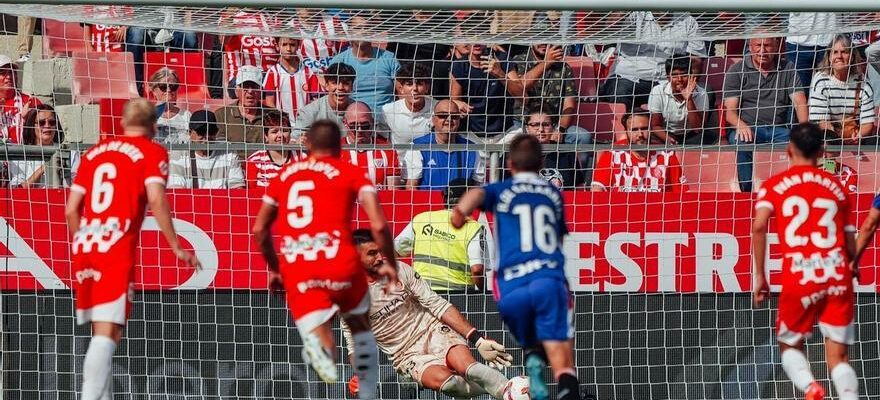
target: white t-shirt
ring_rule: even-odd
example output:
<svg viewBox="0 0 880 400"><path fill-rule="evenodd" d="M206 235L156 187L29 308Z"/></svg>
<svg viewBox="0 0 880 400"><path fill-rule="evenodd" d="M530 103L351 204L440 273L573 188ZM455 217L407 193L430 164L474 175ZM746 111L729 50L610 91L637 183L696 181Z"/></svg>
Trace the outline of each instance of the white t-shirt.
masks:
<svg viewBox="0 0 880 400"><path fill-rule="evenodd" d="M431 119L433 115L433 109L438 101L426 95L425 105L422 109L414 112L409 110L402 99L387 104L382 107L381 119L379 125L386 129L390 132L390 142L393 144L407 144L412 143L413 139L429 133L433 127Z"/></svg>
<svg viewBox="0 0 880 400"><path fill-rule="evenodd" d="M788 28L789 35L786 41L789 43L805 46L828 46L833 38L834 34L825 34L795 35L804 31L810 31L820 29L827 29L832 32L837 26L837 18L836 13L828 12L800 12L796 13L789 13Z"/></svg>
<svg viewBox="0 0 880 400"><path fill-rule="evenodd" d="M667 133L675 135L683 135L687 118L687 102L678 100L673 94L671 84L667 81L663 81L653 87L649 96L648 104L648 108L651 113L661 114L665 122L665 129ZM692 96L697 110L705 112L708 108L708 96L703 88L697 85Z"/></svg>
<svg viewBox="0 0 880 400"><path fill-rule="evenodd" d="M155 139L158 142L162 144L174 144L187 143L190 141L189 132L189 124L191 113L186 110L180 109L177 114L170 118L160 117L157 121L158 128Z"/></svg>

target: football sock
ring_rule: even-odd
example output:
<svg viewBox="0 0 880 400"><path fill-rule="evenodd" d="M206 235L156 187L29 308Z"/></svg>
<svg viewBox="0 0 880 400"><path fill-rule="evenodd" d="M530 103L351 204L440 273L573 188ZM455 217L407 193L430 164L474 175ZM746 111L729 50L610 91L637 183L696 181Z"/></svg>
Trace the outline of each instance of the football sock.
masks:
<svg viewBox="0 0 880 400"><path fill-rule="evenodd" d="M101 400L105 394L105 392L109 390L112 360L114 354L116 349L116 343L110 337L98 335L93 337L90 342L86 354L83 366L83 375L82 400Z"/></svg>
<svg viewBox="0 0 880 400"><path fill-rule="evenodd" d="M466 369L465 375L467 379L479 385L491 396L495 398L501 398L504 389L509 379L499 371L481 363L475 362Z"/></svg>
<svg viewBox="0 0 880 400"><path fill-rule="evenodd" d="M781 357L783 369L793 383L800 391L805 392L814 381L814 378L810 368L809 362L801 351L793 348L789 348L782 352Z"/></svg>
<svg viewBox="0 0 880 400"><path fill-rule="evenodd" d="M487 393L484 389L475 383L469 381L458 375L451 375L441 386L440 391L452 397L459 398L471 398Z"/></svg>
<svg viewBox="0 0 880 400"><path fill-rule="evenodd" d="M580 400L580 388L578 378L570 370L562 373L557 377L558 387L557 400Z"/></svg>
<svg viewBox="0 0 880 400"><path fill-rule="evenodd" d="M831 377L840 400L858 400L858 382L856 372L848 363L842 362L837 365L831 372Z"/></svg>
<svg viewBox="0 0 880 400"><path fill-rule="evenodd" d="M374 335L369 331L354 333L353 337L354 347L353 364L355 372L358 376L360 381L359 395L360 399L375 399L377 395L378 371L378 362L377 347Z"/></svg>

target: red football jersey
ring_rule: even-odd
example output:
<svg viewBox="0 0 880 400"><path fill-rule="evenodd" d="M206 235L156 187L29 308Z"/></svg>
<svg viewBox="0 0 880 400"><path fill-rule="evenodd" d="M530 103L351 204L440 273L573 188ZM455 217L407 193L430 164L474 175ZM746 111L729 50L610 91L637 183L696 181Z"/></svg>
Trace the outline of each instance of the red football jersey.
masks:
<svg viewBox="0 0 880 400"><path fill-rule="evenodd" d="M0 101L0 107L3 107L0 111L0 142L7 140L12 143L21 143L22 139L21 134L26 113L30 109L42 104L40 100L22 93L18 92L11 98Z"/></svg>
<svg viewBox="0 0 880 400"><path fill-rule="evenodd" d="M360 169L340 159L331 157L310 157L306 160L288 163L270 183L263 198L264 202L278 207L278 218L275 225L275 232L281 241L282 274L309 273L301 266L313 266L323 268L344 264L345 269L358 264L359 257L351 238L353 214L359 192L375 190L374 186ZM295 264L298 268L284 268Z"/></svg>
<svg viewBox="0 0 880 400"><path fill-rule="evenodd" d="M596 163L592 184L601 186L610 191L635 192L681 192L686 190L686 181L682 173L680 162L673 151L649 151L647 158L643 159L635 152L627 150L612 150L601 153ZM619 142L615 144L627 144Z"/></svg>
<svg viewBox="0 0 880 400"><path fill-rule="evenodd" d="M147 202L146 185L153 182L165 184L168 173L168 153L162 146L145 137L116 137L103 140L84 153L76 178L70 189L85 194L79 232L74 235L72 243L72 254L106 254L113 257L123 257L133 263L141 225L144 219Z"/></svg>
<svg viewBox="0 0 880 400"><path fill-rule="evenodd" d="M394 176L401 177L400 164L396 151L392 150L377 149L367 150L360 150L348 149L341 152L341 159L359 167L378 188L385 188L387 185L387 179ZM342 142L348 145L348 136Z"/></svg>
<svg viewBox="0 0 880 400"><path fill-rule="evenodd" d="M226 58L228 79L234 79L240 66L247 65L260 66L264 72L278 62L278 56L275 37L266 35L270 31L275 28L275 22L262 14L256 13L238 12L232 19L232 26L245 31L253 31L253 34L246 34L227 37L224 43L224 50Z"/></svg>
<svg viewBox="0 0 880 400"><path fill-rule="evenodd" d="M756 209L767 208L771 210L775 219L780 249L783 256L782 273L783 287L791 285L803 288L813 285L825 284L831 280L851 284L851 274L847 265L849 260L845 251L844 232L855 232L855 227L851 222L849 193L835 176L819 168L808 166L794 166L764 182L757 196Z"/></svg>
<svg viewBox="0 0 880 400"><path fill-rule="evenodd" d="M100 52L120 52L124 51L124 37L121 41L116 39L116 35L123 27L119 25L112 25L94 24L88 26L90 37L90 44L93 51Z"/></svg>

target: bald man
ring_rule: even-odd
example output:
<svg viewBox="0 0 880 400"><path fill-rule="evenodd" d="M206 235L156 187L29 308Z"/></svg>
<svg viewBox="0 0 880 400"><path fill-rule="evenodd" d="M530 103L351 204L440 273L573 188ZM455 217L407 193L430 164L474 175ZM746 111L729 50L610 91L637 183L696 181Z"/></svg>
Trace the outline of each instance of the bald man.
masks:
<svg viewBox="0 0 880 400"><path fill-rule="evenodd" d="M458 134L462 116L459 107L454 103L448 100L442 100L436 104L432 118L433 131L426 135L416 138L413 143L422 147L408 152L403 159L406 170L407 186L412 189L431 190L444 190L450 181L457 178L472 179L480 184L485 180L485 162L477 150L451 150L445 145L454 144L474 145Z"/></svg>
<svg viewBox="0 0 880 400"><path fill-rule="evenodd" d="M374 144L387 144L384 138L377 136L372 112L368 105L362 102L354 102L347 107L343 117L343 124L347 133L341 143L350 147L342 151L341 158L356 166L360 166L378 189L387 189L396 188L402 186L401 171L401 164L396 151L389 149L376 149Z"/></svg>

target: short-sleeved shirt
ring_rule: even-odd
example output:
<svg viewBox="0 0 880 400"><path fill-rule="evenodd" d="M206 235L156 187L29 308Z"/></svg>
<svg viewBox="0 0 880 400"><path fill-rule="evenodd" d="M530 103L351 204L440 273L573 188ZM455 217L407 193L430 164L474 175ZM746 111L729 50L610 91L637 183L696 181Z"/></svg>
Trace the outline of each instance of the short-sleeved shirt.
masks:
<svg viewBox="0 0 880 400"><path fill-rule="evenodd" d="M528 97L532 99L540 99L551 107L548 111L557 115L562 115L562 107L564 98L578 96L578 90L571 67L566 62L560 61L553 64L545 70L543 74L528 91ZM543 61L536 58L535 54L531 50L515 56L509 61L521 77ZM524 105L518 102L515 113L521 120L521 114L525 114Z"/></svg>
<svg viewBox="0 0 880 400"><path fill-rule="evenodd" d="M446 150L444 145L437 144L435 132L413 140L413 144L432 145L437 147L435 148L408 151L405 156L406 179L410 180L419 179L421 190L440 190L445 189L450 181L457 178L472 179L478 182L483 182L485 178L484 163L478 151L460 150ZM456 135L454 144L471 144L468 140Z"/></svg>
<svg viewBox="0 0 880 400"><path fill-rule="evenodd" d="M770 71L766 77L756 69L750 57L746 57L741 61L736 63L729 68L726 75L723 89L724 99L737 98L739 102L738 111L739 118L750 126L788 126L791 107L793 103L791 97L796 92L803 92L794 64L786 60L778 60L777 69Z"/></svg>
<svg viewBox="0 0 880 400"><path fill-rule="evenodd" d="M374 114L378 114L381 107L386 104L394 101L395 77L400 66L393 54L383 49L373 48L373 56L365 60L358 59L353 53L351 49L339 53L332 59L332 63L345 63L355 68L356 76L353 85L352 99L366 103Z"/></svg>
<svg viewBox="0 0 880 400"><path fill-rule="evenodd" d="M296 138L301 137L315 121L322 119L328 119L337 123L342 130L342 134L345 135L346 131L343 121L343 117L345 110L345 106L340 110L336 110L330 106L328 96L323 96L299 108L294 124L292 136Z"/></svg>
<svg viewBox="0 0 880 400"><path fill-rule="evenodd" d="M342 50L344 42L325 39L328 37L341 36L347 34L347 25L337 16L326 16L316 25L310 29L304 27L297 17L290 20L287 25L292 28L299 30L302 39L297 53L304 67L317 72L323 72L331 63L332 58Z"/></svg>
<svg viewBox="0 0 880 400"><path fill-rule="evenodd" d="M121 52L125 50L125 39L119 40L117 38L117 34L124 27L120 25L91 24L86 26L89 32L91 49L96 52Z"/></svg>
<svg viewBox="0 0 880 400"><path fill-rule="evenodd" d="M256 119L252 121L247 120L240 111L236 102L230 105L222 107L215 112L220 131L217 139L233 143L263 143L263 138L262 107L257 107L258 115Z"/></svg>
<svg viewBox="0 0 880 400"><path fill-rule="evenodd" d="M277 21L270 17L261 13L241 11L232 17L231 21L233 26L246 33L227 37L224 43L224 50L227 68L227 75L230 79L234 79L240 66L249 65L260 67L264 71L278 62L279 57L276 45L276 38L270 35L266 36L264 32L269 32L277 26Z"/></svg>
<svg viewBox="0 0 880 400"><path fill-rule="evenodd" d="M851 220L849 192L832 174L813 166L794 166L770 178L761 185L755 205L755 209L768 208L776 220L776 232L779 237L779 248L782 256L783 291L787 287L803 287L807 285L823 284L832 279L851 283L845 275L849 273L847 253L845 249L845 232L856 232Z"/></svg>
<svg viewBox="0 0 880 400"><path fill-rule="evenodd" d="M361 150L350 149L341 151L341 159L361 168L367 175L370 180L377 188L382 189L388 188L386 184L389 177L401 177L401 163L397 155L397 152L391 149L367 149ZM343 144L350 144L347 135L343 140ZM377 144L388 144L381 142L377 142ZM365 145L366 148L371 145Z"/></svg>
<svg viewBox="0 0 880 400"><path fill-rule="evenodd" d="M597 185L608 191L635 192L679 192L686 191L686 180L682 173L681 165L674 151L651 151L644 160L634 152L629 150L610 150L602 153L597 161L593 177L592 185ZM617 145L625 145L625 142L618 142Z"/></svg>
<svg viewBox="0 0 880 400"><path fill-rule="evenodd" d="M663 117L665 131L669 134L679 136L685 135L685 128L688 114L687 105L687 101L679 101L673 93L672 86L669 81L663 81L652 88L648 101L648 108L651 113L661 114ZM703 88L697 85L692 95L697 111L704 111L708 110L708 98L707 94Z"/></svg>
<svg viewBox="0 0 880 400"><path fill-rule="evenodd" d="M809 121L819 122L824 121L838 122L848 116L857 115L860 124L873 123L876 119L874 107L874 93L873 88L869 81L859 78L851 79L847 82L843 82L824 72L818 72L813 75L810 92L809 105ZM858 91L860 100L859 109L856 111L856 95Z"/></svg>
<svg viewBox="0 0 880 400"><path fill-rule="evenodd" d="M25 114L30 109L43 103L35 97L18 92L12 97L7 99L0 100L0 131L0 143L8 140L13 143L21 143L22 139L21 134L23 127Z"/></svg>
<svg viewBox="0 0 880 400"><path fill-rule="evenodd" d="M83 154L78 173L70 190L84 194L81 225L72 241L72 254L104 254L128 258L128 263L133 265L136 247L147 204L147 185L154 183L165 185L168 175L168 153L162 146L145 137L132 137L124 136L102 140Z"/></svg>
<svg viewBox="0 0 880 400"><path fill-rule="evenodd" d="M278 207L278 213L274 231L280 240L282 274L308 273L301 268L324 268L333 267L328 262L345 264L346 268L357 263L359 257L351 236L353 216L357 198L361 192L375 192L375 188L361 169L340 159L331 157L310 157L304 160L288 163L270 183L263 198L264 203Z"/></svg>
<svg viewBox="0 0 880 400"><path fill-rule="evenodd" d="M306 105L321 92L317 75L304 67L290 72L279 62L269 68L264 78L263 89L266 96L274 96L277 109L287 114L292 128L299 109Z"/></svg>
<svg viewBox="0 0 880 400"><path fill-rule="evenodd" d="M494 135L505 132L511 125L514 100L507 95L504 81L491 76L484 71L471 65L469 58L463 57L452 61L451 74L462 87L462 100L474 108L467 116L462 129L478 136ZM500 63L501 67L505 74L512 68L508 61L508 54L503 52L497 52L493 55Z"/></svg>

